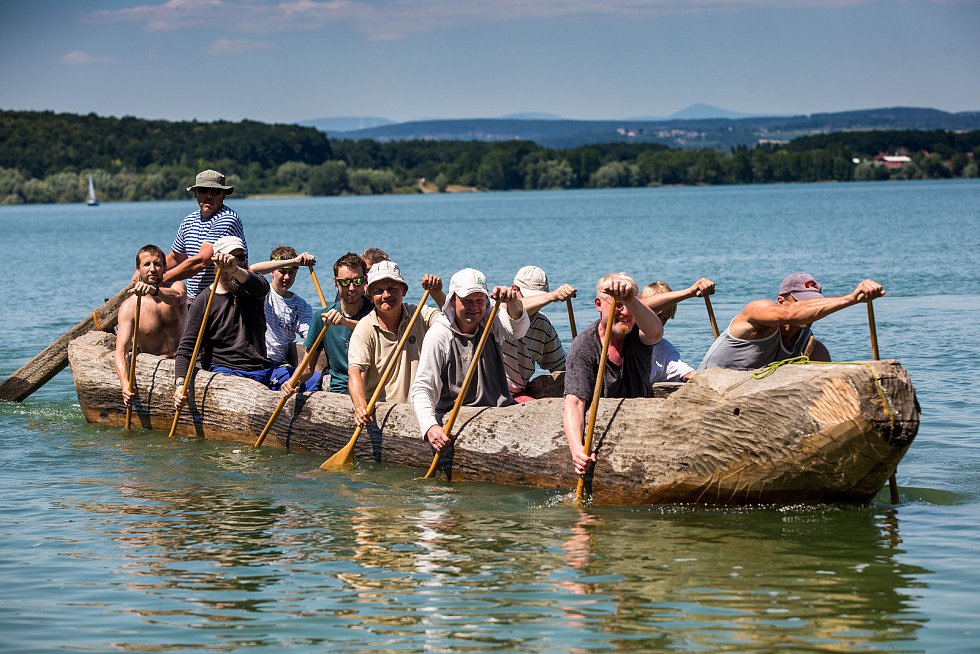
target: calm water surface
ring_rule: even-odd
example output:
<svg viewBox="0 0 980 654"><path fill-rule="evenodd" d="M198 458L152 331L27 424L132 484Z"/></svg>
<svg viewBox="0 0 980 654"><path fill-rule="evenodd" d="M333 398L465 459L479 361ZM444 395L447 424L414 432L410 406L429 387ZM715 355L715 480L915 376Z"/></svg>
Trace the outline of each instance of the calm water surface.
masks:
<svg viewBox="0 0 980 654"><path fill-rule="evenodd" d="M389 250L409 279L474 265L494 283L509 283L517 267L534 262L548 270L553 283L570 283L582 290L574 306L580 328L594 317L589 290L605 271L627 270L643 283L661 278L680 288L704 274L719 283L713 305L722 325L749 299L772 296L786 272L811 270L834 295L846 292L865 276L882 281L889 295L874 304L882 357L901 359L916 385L924 416L918 437L898 471L903 503L893 508L883 495L868 507L646 508L574 510L553 493L487 484L421 484L415 471L360 462L349 474L315 474L320 458L87 425L80 414L70 376L62 374L21 405L0 405L0 650L5 652L88 651L307 651L370 652L801 651L976 652L980 579L980 410L976 390L980 352L975 330L980 321L980 182L764 186L363 198L229 201L242 216L253 257L284 241L318 255L324 272L341 253L377 245ZM123 285L130 276L135 250L148 241L169 248L178 222L192 202L0 208L0 375L4 378ZM816 329L838 360L869 358L866 312L857 307L828 318ZM666 334L695 366L709 345L710 329L702 303L683 303ZM554 308L548 312L568 341L567 315ZM316 299L305 275L294 290Z"/></svg>

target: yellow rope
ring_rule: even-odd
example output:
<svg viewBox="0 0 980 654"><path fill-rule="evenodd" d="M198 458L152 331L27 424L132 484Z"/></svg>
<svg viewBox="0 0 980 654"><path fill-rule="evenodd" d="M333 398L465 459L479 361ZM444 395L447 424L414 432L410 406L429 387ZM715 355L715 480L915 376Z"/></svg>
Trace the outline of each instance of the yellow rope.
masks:
<svg viewBox="0 0 980 654"><path fill-rule="evenodd" d="M97 310L93 310L92 315L93 319L96 329L100 331L104 331L104 330L100 322L97 314Z"/></svg>
<svg viewBox="0 0 980 654"><path fill-rule="evenodd" d="M835 365L860 365L869 370L875 383L880 398L882 403L883 410L889 420L890 425L890 429L894 430L894 425L895 417L889 406L884 390L879 377L874 369L868 362L860 361L844 361L836 362L814 361L810 360L808 356L798 356L787 359L773 362L761 369L754 371L751 376L755 379L762 379L770 375L783 365L792 364L812 364Z"/></svg>

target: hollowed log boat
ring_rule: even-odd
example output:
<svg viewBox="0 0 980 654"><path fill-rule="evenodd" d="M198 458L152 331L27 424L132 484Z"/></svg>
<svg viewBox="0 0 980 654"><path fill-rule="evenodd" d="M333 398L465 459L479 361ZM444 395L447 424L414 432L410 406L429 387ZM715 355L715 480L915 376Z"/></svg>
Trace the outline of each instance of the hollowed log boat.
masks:
<svg viewBox="0 0 980 654"><path fill-rule="evenodd" d="M761 380L743 371L707 370L688 383L655 387L657 397L646 399L601 399L595 435L598 462L588 480L593 504L689 504L722 505L804 503L864 503L875 497L916 437L920 410L906 370L897 361L868 361L863 363L783 365ZM476 480L550 489L573 490L577 482L563 433L559 375L532 379L538 391L555 396L505 408L463 408L456 423L457 443L443 459L438 474L453 481ZM198 371L189 405L183 410L176 432L185 436L253 444L281 396L250 380ZM346 444L355 428L351 403L346 395L318 392L290 398L262 446L330 455ZM69 344L70 365L82 411L89 422L123 426L125 411L112 361L114 335L92 331ZM427 470L434 452L420 435L412 407L404 404L379 403L374 426L362 434L355 449L355 458ZM133 426L168 432L173 418L173 361L141 353L137 358L137 397Z"/></svg>

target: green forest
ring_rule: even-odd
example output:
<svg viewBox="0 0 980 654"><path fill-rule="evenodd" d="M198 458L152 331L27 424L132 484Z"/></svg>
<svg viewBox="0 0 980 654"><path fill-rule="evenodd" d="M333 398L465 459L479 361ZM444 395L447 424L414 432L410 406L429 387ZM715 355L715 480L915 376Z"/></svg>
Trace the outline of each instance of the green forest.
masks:
<svg viewBox="0 0 980 654"><path fill-rule="evenodd" d="M839 132L728 150L679 150L656 144L600 144L564 149L547 148L530 141L497 142L416 140L384 142L331 139L312 127L254 122L178 122L38 112L0 111L0 204L83 202L91 174L101 201L184 199L196 172L209 167L225 172L237 195L291 194L312 195L421 193L423 178L427 189L441 192L456 186L488 190L515 190L871 180L980 177L980 131L956 132L937 130L864 131ZM905 155L909 160L885 166L877 155Z"/></svg>

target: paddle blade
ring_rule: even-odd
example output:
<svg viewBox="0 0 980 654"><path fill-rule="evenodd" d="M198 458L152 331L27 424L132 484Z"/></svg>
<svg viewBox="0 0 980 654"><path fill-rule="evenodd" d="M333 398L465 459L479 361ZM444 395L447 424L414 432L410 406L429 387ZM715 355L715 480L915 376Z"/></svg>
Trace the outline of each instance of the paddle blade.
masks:
<svg viewBox="0 0 980 654"><path fill-rule="evenodd" d="M359 425L349 441L344 447L329 458L320 465L320 469L325 470L332 470L350 466L353 462L353 453L356 442L363 428Z"/></svg>

